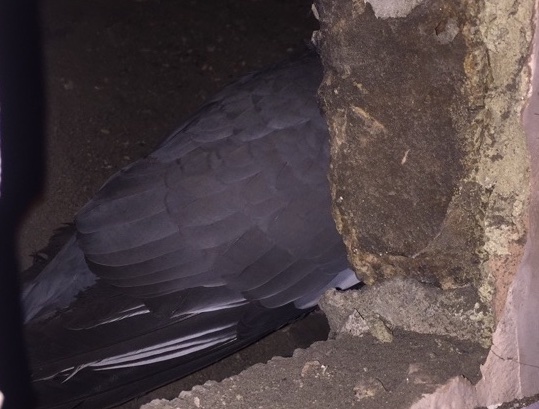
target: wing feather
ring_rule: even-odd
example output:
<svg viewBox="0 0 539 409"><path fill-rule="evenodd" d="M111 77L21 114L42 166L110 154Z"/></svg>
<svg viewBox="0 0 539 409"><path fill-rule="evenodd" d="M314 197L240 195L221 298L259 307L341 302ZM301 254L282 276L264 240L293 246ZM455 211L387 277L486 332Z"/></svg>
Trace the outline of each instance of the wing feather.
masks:
<svg viewBox="0 0 539 409"><path fill-rule="evenodd" d="M315 94L322 75L317 56L309 55L261 73L250 75L227 87L170 136L151 154L113 175L76 217L77 232L70 244L28 288L26 303L35 318L27 326L35 378L46 404L55 405L59 395L67 407L83 403L82 407L97 407L100 397L122 399L121 393L133 393L186 374L223 357L298 317L312 307L326 287L354 282L352 271L341 273L347 268L346 252L332 220L330 191L326 175L329 165L329 140L325 123L318 110Z"/></svg>

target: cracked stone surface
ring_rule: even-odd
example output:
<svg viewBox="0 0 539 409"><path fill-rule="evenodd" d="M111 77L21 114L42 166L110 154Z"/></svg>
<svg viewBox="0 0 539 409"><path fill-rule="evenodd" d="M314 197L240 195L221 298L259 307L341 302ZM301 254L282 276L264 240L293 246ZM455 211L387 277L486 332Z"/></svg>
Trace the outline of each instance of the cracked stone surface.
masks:
<svg viewBox="0 0 539 409"><path fill-rule="evenodd" d="M337 333L348 332L355 334L362 333L362 327L379 339L391 340L387 333L396 327L424 334L446 335L479 343L486 347L490 345L490 332L484 329L481 322L485 313L483 306L476 302L474 290L469 287L446 291L408 279L395 278L360 290L340 292L336 290L329 290L320 301L320 307L325 312L333 332Z"/></svg>

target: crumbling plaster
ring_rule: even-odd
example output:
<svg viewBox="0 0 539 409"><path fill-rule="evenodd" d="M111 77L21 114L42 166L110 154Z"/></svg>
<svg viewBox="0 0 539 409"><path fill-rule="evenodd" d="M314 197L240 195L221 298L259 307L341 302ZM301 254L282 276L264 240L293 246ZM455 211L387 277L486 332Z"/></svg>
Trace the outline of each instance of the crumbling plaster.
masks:
<svg viewBox="0 0 539 409"><path fill-rule="evenodd" d="M480 293L487 300L493 298L495 312L498 317L504 305L509 284L523 255L523 246L526 241L529 198L529 154L521 118L529 88L530 69L526 61L530 52L530 46L532 39L532 20L534 0L521 0L519 1L507 1L485 2L479 14L479 29L486 47L491 79L485 101L485 129L477 171L472 177L486 189L491 190L484 217L485 239L484 250L487 255L487 261L483 267L486 279Z"/></svg>

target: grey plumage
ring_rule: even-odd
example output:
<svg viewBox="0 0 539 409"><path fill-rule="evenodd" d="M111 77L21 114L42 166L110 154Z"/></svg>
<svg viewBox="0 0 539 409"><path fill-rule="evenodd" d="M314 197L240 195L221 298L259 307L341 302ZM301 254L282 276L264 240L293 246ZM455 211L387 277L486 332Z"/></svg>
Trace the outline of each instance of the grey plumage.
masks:
<svg viewBox="0 0 539 409"><path fill-rule="evenodd" d="M82 402L83 407L102 406L190 373L250 343L310 310L327 287L348 287L358 282L348 265L345 250L331 216L331 203L327 174L329 163L329 137L314 96L322 75L318 57L312 52L297 59L245 77L224 89L149 155L116 173L76 216L76 235L42 273L25 287L24 299L34 372L45 407L69 407ZM107 375L115 371L115 382Z"/></svg>

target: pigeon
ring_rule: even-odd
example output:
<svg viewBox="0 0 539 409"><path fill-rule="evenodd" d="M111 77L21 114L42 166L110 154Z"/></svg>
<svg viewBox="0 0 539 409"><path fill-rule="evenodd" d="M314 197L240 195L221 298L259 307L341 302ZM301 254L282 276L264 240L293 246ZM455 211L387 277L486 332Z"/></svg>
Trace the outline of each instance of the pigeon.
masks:
<svg viewBox="0 0 539 409"><path fill-rule="evenodd" d="M306 53L244 77L224 88L146 157L130 164L111 177L75 217L73 235L39 275L25 283L22 298L26 316L25 329L34 385L41 408L106 408L120 403L214 363L312 311L322 294L330 288L346 289L360 282L348 263L345 247L332 219L330 186L328 180L330 141L327 126L317 103L317 89L323 77L320 58L312 49Z"/></svg>

